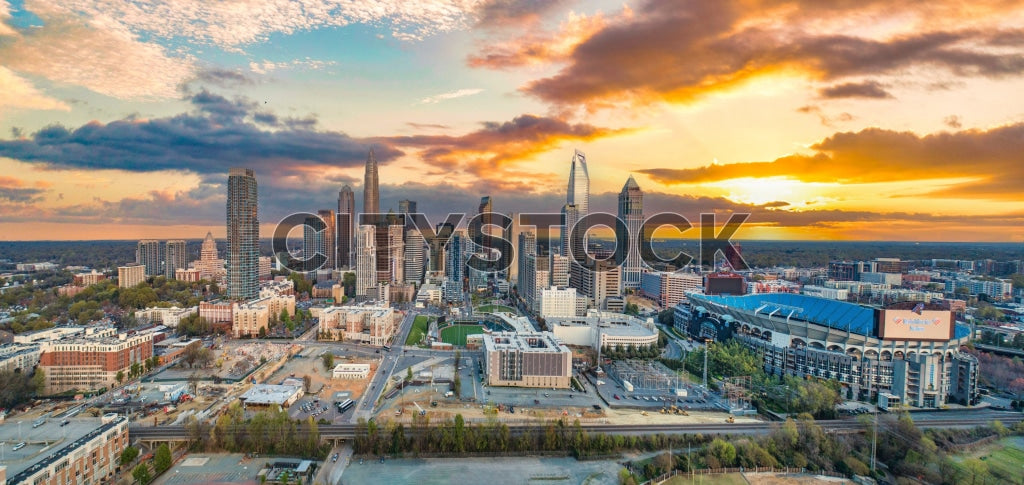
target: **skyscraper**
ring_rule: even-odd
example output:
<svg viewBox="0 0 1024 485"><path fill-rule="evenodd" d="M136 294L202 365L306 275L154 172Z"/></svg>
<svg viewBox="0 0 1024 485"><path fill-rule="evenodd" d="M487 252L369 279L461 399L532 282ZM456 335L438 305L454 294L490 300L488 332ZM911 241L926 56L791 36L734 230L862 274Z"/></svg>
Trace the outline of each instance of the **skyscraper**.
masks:
<svg viewBox="0 0 1024 485"><path fill-rule="evenodd" d="M365 165L364 184L364 195L363 213L371 214L380 212L379 199L378 165L372 148L371 148Z"/></svg>
<svg viewBox="0 0 1024 485"><path fill-rule="evenodd" d="M625 223L627 230L625 235L616 230L616 261L622 261L622 282L623 288L635 289L640 287L641 279L641 271L642 267L638 239L643 221L643 193L631 174L618 196L618 218ZM628 243L628 252L622 252Z"/></svg>
<svg viewBox="0 0 1024 485"><path fill-rule="evenodd" d="M187 262L186 244L184 240L169 240L165 242L165 276L169 279L175 279L175 270L187 268Z"/></svg>
<svg viewBox="0 0 1024 485"><path fill-rule="evenodd" d="M418 284L422 281L425 263L425 242L419 230L415 229L406 229L405 246L405 266L404 270L405 282Z"/></svg>
<svg viewBox="0 0 1024 485"><path fill-rule="evenodd" d="M327 209L322 209L318 211L318 215L325 224L325 227L320 239L323 249L323 253L327 258L325 265L321 269L331 270L336 268L336 259L337 255L336 244L336 229L334 211Z"/></svg>
<svg viewBox="0 0 1024 485"><path fill-rule="evenodd" d="M356 233L355 247L356 265L356 283L355 292L357 297L366 297L368 294L368 290L373 290L376 286L377 282L376 267L376 231L374 226L367 225L365 226L358 226Z"/></svg>
<svg viewBox="0 0 1024 485"><path fill-rule="evenodd" d="M519 233L516 241L517 247L516 256L517 254L516 272L516 276L515 280L520 296L524 295L524 290L527 286L526 281L526 256L531 255L536 256L537 252L537 237L535 232L531 230L527 230Z"/></svg>
<svg viewBox="0 0 1024 485"><path fill-rule="evenodd" d="M589 191L590 183L585 154L578 150L574 150L574 154L572 159L567 190L567 204L572 204L576 206L581 218L589 213Z"/></svg>
<svg viewBox="0 0 1024 485"><path fill-rule="evenodd" d="M257 185L253 169L239 168L231 168L229 172L227 202L227 238L228 242L227 259L227 293L229 298L237 300L252 299L258 297L258 267L259 233Z"/></svg>
<svg viewBox="0 0 1024 485"><path fill-rule="evenodd" d="M156 276L162 274L160 246L159 241L155 240L140 240L137 245L137 257L136 262L144 266L146 276Z"/></svg>
<svg viewBox="0 0 1024 485"><path fill-rule="evenodd" d="M339 192L337 222L336 226L337 234L337 243L336 268L345 268L354 266L353 246L353 242L355 235L356 213L356 209L354 201L354 191L346 184Z"/></svg>
<svg viewBox="0 0 1024 485"><path fill-rule="evenodd" d="M567 243L571 232L576 223L589 214L589 192L590 182L585 153L575 149L571 164L567 189L566 206L561 210L566 217L566 224L563 230L561 255L566 256L571 256L578 261L582 261L587 247L585 230L580 233L582 237L571 247L571 253Z"/></svg>
<svg viewBox="0 0 1024 485"><path fill-rule="evenodd" d="M404 244L405 232L404 227L399 225L387 225L388 234L389 264L389 282L392 284L403 284L405 279L404 273L405 265L405 242Z"/></svg>
<svg viewBox="0 0 1024 485"><path fill-rule="evenodd" d="M417 213L417 203L418 202L406 199L399 201L399 213L406 214L412 214Z"/></svg>
<svg viewBox="0 0 1024 485"><path fill-rule="evenodd" d="M194 262L193 266L200 271L200 279L205 279L213 281L218 281L225 275L224 260L218 257L218 251L216 242L211 232L208 232L201 246L200 259Z"/></svg>

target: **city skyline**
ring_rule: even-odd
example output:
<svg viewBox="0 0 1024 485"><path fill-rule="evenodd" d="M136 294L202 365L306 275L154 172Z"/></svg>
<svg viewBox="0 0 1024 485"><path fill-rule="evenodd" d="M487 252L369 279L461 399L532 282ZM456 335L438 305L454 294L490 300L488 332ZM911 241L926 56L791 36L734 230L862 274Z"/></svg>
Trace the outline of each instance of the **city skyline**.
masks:
<svg viewBox="0 0 1024 485"><path fill-rule="evenodd" d="M590 199L583 212L616 213L618 192L630 175L643 188L645 213L677 212L696 222L699 212L752 214L735 239L950 241L1024 242L1024 199L1021 194L1024 113L1015 105L1024 72L1024 12L1011 3L896 5L874 2L824 6L802 1L707 2L639 1L617 2L435 1L377 9L358 3L293 12L286 9L175 8L165 5L20 2L0 2L0 230L2 240L117 239L196 239L210 231L220 240L226 236L223 219L228 167L252 167L261 183L260 220L265 235L286 215L334 206L344 185L365 201L369 150L374 152L373 197L383 213L410 199L436 223L448 212L473 213L481 196L490 195L503 212L559 212L565 204L569 169L575 150L585 153Z"/></svg>

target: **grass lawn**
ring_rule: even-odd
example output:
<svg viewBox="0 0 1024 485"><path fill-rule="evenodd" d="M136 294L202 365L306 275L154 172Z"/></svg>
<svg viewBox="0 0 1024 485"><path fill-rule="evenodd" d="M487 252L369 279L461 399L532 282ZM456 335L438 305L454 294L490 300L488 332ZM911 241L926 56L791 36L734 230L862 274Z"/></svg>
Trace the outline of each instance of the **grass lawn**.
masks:
<svg viewBox="0 0 1024 485"><path fill-rule="evenodd" d="M440 337L443 342L458 346L466 346L466 335L482 334L484 330L482 326L476 325L452 325L440 330Z"/></svg>
<svg viewBox="0 0 1024 485"><path fill-rule="evenodd" d="M430 317L423 315L419 315L414 320L414 322L406 341L405 344L411 346L420 344L427 332L429 327Z"/></svg>
<svg viewBox="0 0 1024 485"><path fill-rule="evenodd" d="M691 483L690 475L679 475L663 483L666 485L689 485L692 483L701 483L709 485L747 485L748 482L744 479L740 473L730 473L726 474L696 475Z"/></svg>
<svg viewBox="0 0 1024 485"><path fill-rule="evenodd" d="M956 457L958 464L967 458L979 458L988 466L989 474L1001 480L1019 480L1024 472L1024 437L1015 436L1005 438L989 444L979 449Z"/></svg>
<svg viewBox="0 0 1024 485"><path fill-rule="evenodd" d="M518 312L514 309L508 306L502 305L482 305L474 310L481 312L505 312L510 313L514 315L518 315Z"/></svg>

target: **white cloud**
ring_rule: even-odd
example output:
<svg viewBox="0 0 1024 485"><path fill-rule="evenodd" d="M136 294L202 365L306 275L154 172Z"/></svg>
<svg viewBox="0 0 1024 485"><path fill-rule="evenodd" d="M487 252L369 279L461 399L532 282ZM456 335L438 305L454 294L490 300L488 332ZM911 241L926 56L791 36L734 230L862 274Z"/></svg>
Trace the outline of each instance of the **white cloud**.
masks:
<svg viewBox="0 0 1024 485"><path fill-rule="evenodd" d="M250 62L249 66L251 71L260 74L265 74L273 71L293 69L302 70L320 70L326 67L336 65L335 61L327 61L308 58L304 59L298 59L286 62L260 61L262 62Z"/></svg>
<svg viewBox="0 0 1024 485"><path fill-rule="evenodd" d="M90 17L111 19L137 33L145 32L167 39L184 37L194 42L211 44L226 48L232 48L265 40L271 33L289 34L323 27L344 26L353 23L375 24L390 27L394 36L400 39L419 39L437 33L451 31L465 27L473 9L480 0L388 0L366 1L338 0L308 0L301 2L286 0L155 0L146 2L118 0L38 0L71 12L80 12Z"/></svg>
<svg viewBox="0 0 1024 485"><path fill-rule="evenodd" d="M14 71L41 76L55 82L82 86L98 93L124 99L178 97L178 86L194 75L193 59L186 57L171 57L163 47L154 43L140 41L137 36L108 18L102 17L88 19L32 2L29 9L44 21L41 27L26 30L0 48L0 64Z"/></svg>
<svg viewBox="0 0 1024 485"><path fill-rule="evenodd" d="M461 89L454 91L440 94L424 98L418 104L434 104L442 101L475 95L484 91L483 89L475 88L471 88L469 89Z"/></svg>
<svg viewBox="0 0 1024 485"><path fill-rule="evenodd" d="M16 33L6 22L11 16L10 12L10 8L8 4L5 0L0 0L0 36L16 35Z"/></svg>
<svg viewBox="0 0 1024 485"><path fill-rule="evenodd" d="M0 65L0 113L5 108L60 110L69 111L69 106L62 101L50 97L40 92L28 81L6 68Z"/></svg>

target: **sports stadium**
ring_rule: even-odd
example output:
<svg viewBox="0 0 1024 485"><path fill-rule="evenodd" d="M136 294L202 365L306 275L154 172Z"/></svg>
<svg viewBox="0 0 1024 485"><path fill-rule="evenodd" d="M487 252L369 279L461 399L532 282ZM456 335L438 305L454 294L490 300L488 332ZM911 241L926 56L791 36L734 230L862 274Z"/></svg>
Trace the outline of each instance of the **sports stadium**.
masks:
<svg viewBox="0 0 1024 485"><path fill-rule="evenodd" d="M771 374L832 379L841 383L845 398L878 402L884 409L898 405L922 408L937 408L949 403L972 404L977 402L978 363L973 356L960 352L960 347L969 340L970 331L967 326L956 324L951 311L932 305L905 303L881 308L799 294L777 293L734 296L690 293L690 303L677 305L674 310L674 325L695 338L716 340L737 339L762 356L765 371Z"/></svg>

